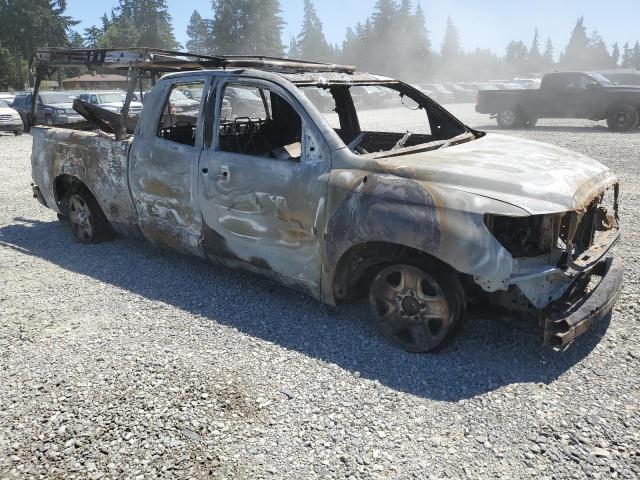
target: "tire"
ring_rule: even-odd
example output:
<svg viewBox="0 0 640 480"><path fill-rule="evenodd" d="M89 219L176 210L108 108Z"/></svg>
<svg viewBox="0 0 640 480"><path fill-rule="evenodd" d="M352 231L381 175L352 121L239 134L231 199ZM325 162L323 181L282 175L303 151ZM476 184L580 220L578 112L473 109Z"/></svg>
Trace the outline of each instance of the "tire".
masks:
<svg viewBox="0 0 640 480"><path fill-rule="evenodd" d="M432 261L413 262L408 261L386 266L375 276L370 285L369 298L374 325L379 333L393 344L409 352L422 353L437 351L453 338L463 324L466 309L464 292L456 275Z"/></svg>
<svg viewBox="0 0 640 480"><path fill-rule="evenodd" d="M73 233L77 240L81 243L88 244L99 243L107 239L111 231L109 223L97 202L91 193L85 187L80 187L69 195L67 206L67 218Z"/></svg>
<svg viewBox="0 0 640 480"><path fill-rule="evenodd" d="M13 131L13 132L15 136L19 136L23 134L24 133L23 130L17 130Z"/></svg>
<svg viewBox="0 0 640 480"><path fill-rule="evenodd" d="M625 132L634 128L638 125L639 115L638 111L632 106L623 104L611 108L607 116L607 125L610 130L617 132Z"/></svg>
<svg viewBox="0 0 640 480"><path fill-rule="evenodd" d="M522 125L522 120L518 112L514 110L507 109L498 113L497 117L497 122L500 127L504 129L510 129L517 128Z"/></svg>

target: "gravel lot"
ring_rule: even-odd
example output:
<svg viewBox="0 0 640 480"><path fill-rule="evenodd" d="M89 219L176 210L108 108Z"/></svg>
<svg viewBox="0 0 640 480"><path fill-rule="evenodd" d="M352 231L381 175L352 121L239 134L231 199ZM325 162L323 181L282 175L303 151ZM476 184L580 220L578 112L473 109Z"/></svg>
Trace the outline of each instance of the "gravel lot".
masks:
<svg viewBox="0 0 640 480"><path fill-rule="evenodd" d="M626 233L616 252L626 260L626 286L610 320L584 336L567 352L558 354L540 347L536 331L489 318L473 320L455 342L436 355L411 355L395 349L379 339L368 324L366 303L349 305L334 312L308 298L248 274L231 271L125 239L90 247L73 242L71 232L30 196L30 136L0 135L0 478L503 478L640 478L639 282L640 266L640 134L610 134L601 122L571 121L541 121L535 130L511 133L583 152L609 165L622 179L621 217ZM452 106L451 110L473 126L495 131L495 122L474 113L471 105Z"/></svg>

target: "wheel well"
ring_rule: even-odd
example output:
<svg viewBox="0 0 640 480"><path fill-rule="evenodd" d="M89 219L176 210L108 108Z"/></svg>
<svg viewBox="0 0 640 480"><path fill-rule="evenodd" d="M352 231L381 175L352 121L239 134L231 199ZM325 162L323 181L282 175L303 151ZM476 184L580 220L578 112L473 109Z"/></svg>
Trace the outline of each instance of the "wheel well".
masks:
<svg viewBox="0 0 640 480"><path fill-rule="evenodd" d="M68 197L75 191L76 191L80 188L87 188L78 178L67 174L63 174L55 178L54 183L54 197L61 213L66 214L67 202Z"/></svg>
<svg viewBox="0 0 640 480"><path fill-rule="evenodd" d="M428 258L446 268L451 269L448 265L436 258L426 253L416 249L397 244L385 242L368 242L351 246L341 257L337 264L333 277L333 289L334 297L337 301L360 297L366 294L367 287L377 272L385 266L400 260Z"/></svg>

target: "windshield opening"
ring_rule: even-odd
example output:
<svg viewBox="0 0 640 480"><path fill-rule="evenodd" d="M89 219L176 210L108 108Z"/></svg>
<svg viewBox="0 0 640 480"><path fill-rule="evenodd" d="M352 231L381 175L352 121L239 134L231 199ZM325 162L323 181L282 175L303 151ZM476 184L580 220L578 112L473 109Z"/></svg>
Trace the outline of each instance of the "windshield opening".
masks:
<svg viewBox="0 0 640 480"><path fill-rule="evenodd" d="M125 95L126 94L117 92L115 93L112 92L108 93L101 93L97 94L98 99L99 103L123 103Z"/></svg>
<svg viewBox="0 0 640 480"><path fill-rule="evenodd" d="M316 86L301 86L301 90L314 105L353 153L360 155L388 156L410 151L440 147L449 141L469 132L465 126L423 94L401 83L349 85L331 85L325 88Z"/></svg>
<svg viewBox="0 0 640 480"><path fill-rule="evenodd" d="M64 92L48 92L44 93L41 93L41 97L44 103L49 104L53 104L72 103L73 99L68 93Z"/></svg>

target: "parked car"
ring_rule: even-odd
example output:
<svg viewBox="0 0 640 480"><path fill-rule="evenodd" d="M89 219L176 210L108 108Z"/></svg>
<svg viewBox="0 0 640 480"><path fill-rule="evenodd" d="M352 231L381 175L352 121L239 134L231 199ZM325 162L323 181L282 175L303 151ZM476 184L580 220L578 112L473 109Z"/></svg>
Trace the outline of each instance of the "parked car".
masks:
<svg viewBox="0 0 640 480"><path fill-rule="evenodd" d="M10 107L13 102L14 97L15 99L15 94L13 94L9 92L0 92L0 100L6 102Z"/></svg>
<svg viewBox="0 0 640 480"><path fill-rule="evenodd" d="M116 91L89 91L83 92L77 95L77 98L91 104L115 113L120 113L124 105L126 93L122 91L114 90ZM139 116L143 106L141 102L135 101L131 101L129 108L129 116Z"/></svg>
<svg viewBox="0 0 640 480"><path fill-rule="evenodd" d="M539 88L541 83L540 79L530 78L513 78L509 83L513 85L517 85L521 88L528 89L534 89Z"/></svg>
<svg viewBox="0 0 640 480"><path fill-rule="evenodd" d="M609 71L601 74L608 79L608 80L618 85L629 85L640 86L640 72L613 72Z"/></svg>
<svg viewBox="0 0 640 480"><path fill-rule="evenodd" d="M446 88L454 94L454 101L462 103L472 102L476 100L476 95L475 91L461 84L453 83L445 83L444 86Z"/></svg>
<svg viewBox="0 0 640 480"><path fill-rule="evenodd" d="M444 85L440 84L420 84L421 87L429 91L435 92L435 100L439 103L443 104L452 103L455 101L455 95L448 89Z"/></svg>
<svg viewBox="0 0 640 480"><path fill-rule="evenodd" d="M503 128L515 128L521 126L534 126L539 118L581 118L593 120L606 120L609 129L619 132L631 130L637 125L640 117L640 86L616 86L602 75L585 72L560 72L548 74L543 77L540 89L530 90L484 91L479 92L476 112L494 115L497 119L498 125Z"/></svg>
<svg viewBox="0 0 640 480"><path fill-rule="evenodd" d="M23 134L23 124L19 113L15 109L11 108L5 100L0 99L0 131L5 132L12 132L15 136Z"/></svg>
<svg viewBox="0 0 640 480"><path fill-rule="evenodd" d="M579 153L519 138L486 133L469 128L428 97L400 81L354 71L351 67L269 58L220 56L220 69L211 69L210 61L199 70L164 75L149 94L134 135L119 140L95 131L33 127L32 170L35 198L67 219L78 242L95 243L107 238L111 230L205 258L230 267L246 269L301 290L332 306L364 293L370 299L372 323L388 340L410 352L437 350L461 328L468 299L529 315L532 322L545 321L545 341L562 349L610 311L622 287L622 268L609 251L618 239L618 181L608 167ZM240 86L256 89L270 107L258 118L221 118L222 94ZM175 122L170 114L172 92L195 82L210 90L211 108L202 108L191 123ZM384 88L399 102L386 113L354 108L350 91L358 85ZM317 87L320 74L323 87L331 87L340 126L332 127L321 112L307 101L301 89ZM162 61L155 64L145 56L144 69L163 68L168 52L160 51ZM51 66L40 55L39 69ZM111 68L124 68L117 57ZM99 58L90 50L85 58Z"/></svg>
<svg viewBox="0 0 640 480"><path fill-rule="evenodd" d="M230 108L227 118L238 117L260 118L266 113L265 103L258 93L258 89L252 87L246 88L239 86L226 88L223 99L227 101Z"/></svg>
<svg viewBox="0 0 640 480"><path fill-rule="evenodd" d="M40 92L37 102L38 106L37 113L37 121L49 125L55 125L85 121L84 118L77 113L72 107L73 97L66 92L60 91ZM27 121L26 115L31 111L32 96L32 92L20 92L15 97L12 105L20 114L24 124L26 127Z"/></svg>

